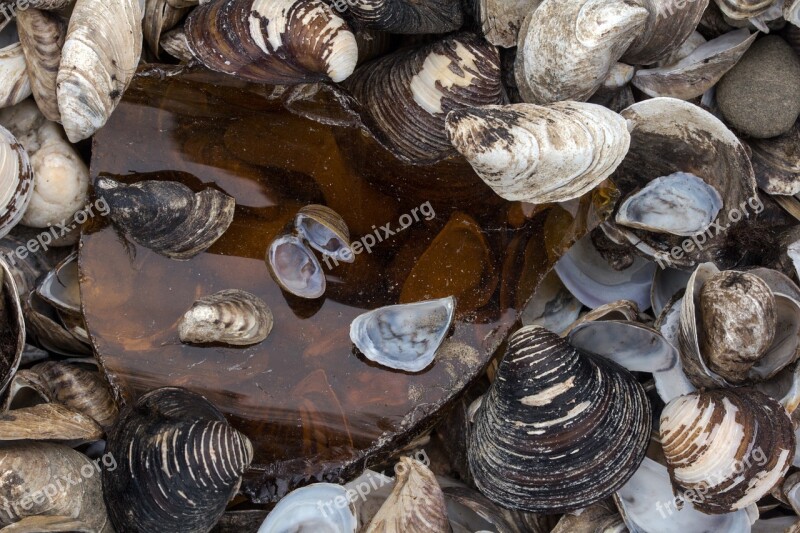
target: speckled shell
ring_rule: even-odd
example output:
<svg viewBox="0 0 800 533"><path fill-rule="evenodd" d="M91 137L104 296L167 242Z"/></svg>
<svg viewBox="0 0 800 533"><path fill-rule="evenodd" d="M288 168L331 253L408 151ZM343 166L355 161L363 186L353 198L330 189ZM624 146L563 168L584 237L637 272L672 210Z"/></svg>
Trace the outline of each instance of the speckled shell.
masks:
<svg viewBox="0 0 800 533"><path fill-rule="evenodd" d="M752 162L759 187L769 194L790 196L800 193L800 121L798 121L790 131L783 135L767 139L749 139L748 144L752 151Z"/></svg>
<svg viewBox="0 0 800 533"><path fill-rule="evenodd" d="M693 502L695 506L706 513L719 514L741 509L755 502L767 493L782 477L791 465L795 447L795 438L791 421L782 406L766 395L753 389L739 388L696 392L672 400L664 409L661 415L660 430L661 440L670 475L679 492Z"/></svg>
<svg viewBox="0 0 800 533"><path fill-rule="evenodd" d="M541 327L528 325L511 336L506 354L498 369L496 378L476 414L474 428L469 440L468 456L470 468L479 489L486 496L505 507L529 511L553 513L583 508L607 497L621 487L634 473L644 458L651 430L651 408L643 389L627 371L605 359L576 351L563 339Z"/></svg>
<svg viewBox="0 0 800 533"><path fill-rule="evenodd" d="M507 200L534 203L561 202L582 196L606 179L624 159L630 144L630 137L625 120L617 114L599 105L575 102L561 102L544 106L518 104L507 106L489 106L452 111L447 117L446 127L448 136L455 147L471 164L481 178L499 195Z"/></svg>
<svg viewBox="0 0 800 533"><path fill-rule="evenodd" d="M6 236L14 226L20 222L30 202L34 186L34 177L28 154L18 140L6 129L0 126L0 238Z"/></svg>
<svg viewBox="0 0 800 533"><path fill-rule="evenodd" d="M198 299L179 321L178 330L182 342L193 343L211 343L218 342L232 345L243 346L257 344L266 339L273 327L273 314L264 301L252 294L242 290L232 289L223 291Z"/></svg>
<svg viewBox="0 0 800 533"><path fill-rule="evenodd" d="M99 197L105 198L110 210L110 217L117 226L137 243L169 258L181 260L190 259L206 250L223 235L233 221L235 201L232 197L211 188L195 193L179 182L147 180L127 185L107 177L99 177L94 184Z"/></svg>
<svg viewBox="0 0 800 533"><path fill-rule="evenodd" d="M61 118L58 106L56 81L61 59L62 51L67 31L67 21L57 14L51 12L30 8L25 10L20 10L17 15L17 23L20 39L27 65L33 97L42 113L49 120L58 122Z"/></svg>
<svg viewBox="0 0 800 533"><path fill-rule="evenodd" d="M432 163L457 154L445 132L445 118L450 111L481 105L499 104L503 102L499 52L497 48L475 35L463 33L451 36L417 49L399 51L359 67L346 86L363 107L370 120L367 125L377 140L401 159L416 164Z"/></svg>
<svg viewBox="0 0 800 533"><path fill-rule="evenodd" d="M147 393L121 413L120 420L108 438L107 452L118 458L118 469L103 471L103 489L110 516L116 531L179 531L187 533L208 532L222 515L229 500L236 494L244 471L252 460L252 445L246 437L231 427L219 411L203 397L180 388L161 388Z"/></svg>
<svg viewBox="0 0 800 533"><path fill-rule="evenodd" d="M566 100L587 101L601 85L609 71L635 39L642 33L649 16L645 8L631 0L545 0L528 19L520 31L515 70L517 85L524 102L543 104Z"/></svg>
<svg viewBox="0 0 800 533"><path fill-rule="evenodd" d="M446 33L458 30L463 22L463 14L460 0L427 0L423 2L416 0L339 0L339 4L346 5L348 14L366 27L398 34L423 34Z"/></svg>
<svg viewBox="0 0 800 533"><path fill-rule="evenodd" d="M289 84L319 81L343 81L354 71L358 57L356 40L345 21L323 0L229 0L208 3L197 8L190 14L185 25L187 40L191 51L206 67L250 81L274 84Z"/></svg>

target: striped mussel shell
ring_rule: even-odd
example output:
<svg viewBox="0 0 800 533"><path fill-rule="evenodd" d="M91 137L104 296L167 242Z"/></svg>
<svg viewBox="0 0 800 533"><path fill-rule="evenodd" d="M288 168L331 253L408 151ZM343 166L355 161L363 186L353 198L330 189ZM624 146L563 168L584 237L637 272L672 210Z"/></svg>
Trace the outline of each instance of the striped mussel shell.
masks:
<svg viewBox="0 0 800 533"><path fill-rule="evenodd" d="M461 33L415 49L405 49L366 64L358 68L345 85L363 107L366 115L366 124L375 138L401 160L416 164L431 164L457 154L445 132L445 119L449 112L463 108L503 103L499 50L476 35Z"/></svg>
<svg viewBox="0 0 800 533"><path fill-rule="evenodd" d="M203 397L180 388L166 387L149 392L122 412L118 423L109 435L107 452L120 459L118 469L103 471L103 485L105 500L116 531L179 531L188 533L209 531L224 513L226 505L238 490L242 474L252 459L252 445L247 438L229 425L222 414Z"/></svg>
<svg viewBox="0 0 800 533"><path fill-rule="evenodd" d="M34 187L33 180L33 173L27 152L16 138L6 129L0 126L0 238L6 236L14 226L20 222L31 199Z"/></svg>
<svg viewBox="0 0 800 533"><path fill-rule="evenodd" d="M707 513L720 514L742 509L758 500L777 484L791 465L795 448L795 437L790 418L779 403L765 394L750 388L733 388L691 393L674 399L663 410L660 421L660 437L673 486L699 509Z"/></svg>
<svg viewBox="0 0 800 533"><path fill-rule="evenodd" d="M341 82L353 72L359 56L355 37L344 20L323 0L224 0L201 5L190 14L185 25L187 41L193 54L207 68L258 83L291 84L321 81Z"/></svg>
<svg viewBox="0 0 800 533"><path fill-rule="evenodd" d="M401 34L422 34L445 33L458 30L463 22L463 13L460 0L428 0L424 2L413 0L336 0L333 5L346 3L350 15L366 27Z"/></svg>
<svg viewBox="0 0 800 533"><path fill-rule="evenodd" d="M579 352L557 335L539 326L526 326L511 336L506 354L498 368L496 378L476 413L468 448L468 460L476 485L483 494L504 507L534 512L554 513L584 508L611 495L632 476L643 460L651 432L651 408L644 390L628 372L612 362L600 357Z"/></svg>
<svg viewBox="0 0 800 533"><path fill-rule="evenodd" d="M139 244L171 259L182 260L189 259L205 251L223 235L233 221L235 202L233 198L217 190L209 188L196 193L180 182L147 180L128 185L106 177L100 177L94 182L97 195L104 198L110 210L109 216L118 228Z"/></svg>
<svg viewBox="0 0 800 533"><path fill-rule="evenodd" d="M272 329L274 320L272 312L264 301L251 293L236 289L229 289L198 299L180 320L178 326L181 342L204 344L217 342L238 346L258 344L267 338Z"/></svg>

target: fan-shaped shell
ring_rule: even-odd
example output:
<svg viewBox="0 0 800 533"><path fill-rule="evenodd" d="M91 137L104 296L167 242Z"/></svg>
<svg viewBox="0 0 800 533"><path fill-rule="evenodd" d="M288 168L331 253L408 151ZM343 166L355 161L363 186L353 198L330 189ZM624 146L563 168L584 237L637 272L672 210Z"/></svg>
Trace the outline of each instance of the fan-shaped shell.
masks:
<svg viewBox="0 0 800 533"><path fill-rule="evenodd" d="M106 123L132 79L140 58L142 47L142 8L144 3L139 0L121 0L110 2L106 0L78 0L70 18L57 78L57 95L62 124L70 141L76 142L89 137Z"/></svg>
<svg viewBox="0 0 800 533"><path fill-rule="evenodd" d="M722 389L693 393L673 399L664 409L661 415L660 432L664 453L672 480L699 509L708 513L721 514L741 509L755 502L767 493L783 476L791 465L795 447L795 438L791 421L782 406L771 398L753 389L741 388L737 389Z"/></svg>
<svg viewBox="0 0 800 533"><path fill-rule="evenodd" d="M223 235L233 221L235 202L233 198L214 189L205 189L197 193L192 192L188 187L178 182L147 180L127 185L107 177L99 177L94 184L99 196L105 199L110 211L109 216L120 229L141 245L169 258L183 260L196 256L206 250Z"/></svg>
<svg viewBox="0 0 800 533"><path fill-rule="evenodd" d="M545 0L527 20L520 33L515 70L517 85L524 102L542 104L567 100L586 101L599 88L610 69L622 56L625 51L642 32L648 19L648 11L642 6L628 0Z"/></svg>
<svg viewBox="0 0 800 533"><path fill-rule="evenodd" d="M180 388L161 388L147 393L120 415L120 419L108 439L108 452L119 459L119 468L103 471L103 489L110 516L117 531L158 531L207 532L213 527L238 489L242 474L252 460L252 445L246 437L231 427L219 411L203 397Z"/></svg>
<svg viewBox="0 0 800 533"><path fill-rule="evenodd" d="M358 52L355 38L344 20L334 12L333 8L321 0L229 0L207 3L196 8L188 17L185 28L188 43L193 55L208 68L254 82L277 84L290 84L330 80L339 82L349 77L357 64Z"/></svg>
<svg viewBox="0 0 800 533"><path fill-rule="evenodd" d="M181 341L193 343L208 343L219 342L228 344L245 346L259 343L266 339L273 327L273 314L264 301L252 294L241 290L232 289L223 291L198 299L184 315L178 325Z"/></svg>
<svg viewBox="0 0 800 533"><path fill-rule="evenodd" d="M28 206L32 196L34 183L33 173L27 152L13 135L6 129L0 126L0 238L6 236L12 228L20 222Z"/></svg>
<svg viewBox="0 0 800 533"><path fill-rule="evenodd" d="M458 30L463 22L463 14L460 0L428 0L424 2L413 0L338 0L347 4L348 12L351 16L366 27L399 34L423 34L446 33Z"/></svg>
<svg viewBox="0 0 800 533"><path fill-rule="evenodd" d="M643 460L651 429L650 405L642 388L627 371L602 358L578 352L563 339L539 326L527 326L511 336L506 354L497 371L497 376L476 414L474 428L469 440L468 456L470 468L480 492L503 506L527 511L552 513L583 508L608 496L621 487L633 474Z"/></svg>
<svg viewBox="0 0 800 533"><path fill-rule="evenodd" d="M449 138L458 151L466 157L481 178L498 194L507 200L534 203L560 202L579 197L591 190L608 177L622 161L629 147L630 139L625 120L616 113L598 105L574 102L560 102L544 106L518 104L507 106L489 106L456 110L448 114L446 125Z"/></svg>
<svg viewBox="0 0 800 533"><path fill-rule="evenodd" d="M57 14L47 11L30 8L17 13L17 22L20 40L27 64L32 93L41 112L50 121L60 121L60 114L58 106L56 81L67 30L67 21Z"/></svg>
<svg viewBox="0 0 800 533"><path fill-rule="evenodd" d="M370 120L368 125L375 138L401 159L418 164L432 163L457 154L445 133L445 118L450 111L476 106L503 103L499 53L496 48L477 36L461 33L416 49L399 51L366 64L358 69L346 85L365 110Z"/></svg>

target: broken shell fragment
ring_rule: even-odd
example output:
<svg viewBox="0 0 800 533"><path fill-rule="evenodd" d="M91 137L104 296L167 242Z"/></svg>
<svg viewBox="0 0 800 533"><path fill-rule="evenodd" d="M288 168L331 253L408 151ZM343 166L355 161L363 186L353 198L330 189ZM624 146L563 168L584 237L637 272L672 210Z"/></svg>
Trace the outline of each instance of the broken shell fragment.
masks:
<svg viewBox="0 0 800 533"><path fill-rule="evenodd" d="M67 21L59 15L51 12L30 8L25 10L20 10L17 14L17 22L20 40L25 57L33 96L43 115L50 121L60 121L60 114L58 106L56 81L67 30Z"/></svg>
<svg viewBox="0 0 800 533"><path fill-rule="evenodd" d="M78 0L70 19L57 78L57 95L62 124L70 141L74 143L87 138L104 125L119 102L135 73L142 51L142 10L144 2L140 0L122 0L111 2L104 0Z"/></svg>
<svg viewBox="0 0 800 533"><path fill-rule="evenodd" d="M23 49L17 29L17 22L12 19L7 24L0 28L0 108L15 105L31 95L31 85Z"/></svg>
<svg viewBox="0 0 800 533"><path fill-rule="evenodd" d="M34 178L28 154L18 140L6 129L0 126L0 238L5 237L21 220L30 202L34 187Z"/></svg>
<svg viewBox="0 0 800 533"><path fill-rule="evenodd" d="M242 346L257 344L266 339L273 327L273 314L264 301L254 295L242 290L231 289L198 299L181 319L178 325L179 334L182 342L199 344L219 342L231 345Z"/></svg>
<svg viewBox="0 0 800 533"><path fill-rule="evenodd" d="M323 81L341 82L351 75L357 63L358 53L356 39L344 20L327 4L321 0L230 0L219 2L209 2L194 9L187 19L185 27L187 40L193 55L207 68L258 83L289 84Z"/></svg>
<svg viewBox="0 0 800 533"><path fill-rule="evenodd" d="M368 359L386 367L411 372L418 372L426 368L433 360L437 350L446 336L453 322L456 302L453 297L384 307L359 315L350 325L350 338L353 343Z"/></svg>
<svg viewBox="0 0 800 533"><path fill-rule="evenodd" d="M627 371L604 358L578 352L563 339L539 326L526 326L511 336L506 354L497 371L497 376L476 414L474 428L469 438L468 459L477 486L482 493L504 507L528 511L553 513L583 508L607 497L620 488L635 472L644 458L651 431L651 409L644 390Z"/></svg>
<svg viewBox="0 0 800 533"><path fill-rule="evenodd" d="M326 277L319 262L311 249L306 246L302 239L293 234L284 234L274 239L267 250L266 263L273 278L280 287L293 295L308 299L316 299L324 295L326 288Z"/></svg>
<svg viewBox="0 0 800 533"><path fill-rule="evenodd" d="M291 531L304 531L350 533L355 533L358 525L356 515L352 505L349 501L348 489L340 485L328 483L316 483L297 489L284 496L272 510L259 528L257 533L283 533ZM348 502L344 505L339 505L342 501Z"/></svg>
<svg viewBox="0 0 800 533"><path fill-rule="evenodd" d="M679 172L650 181L643 189L628 197L619 208L616 215L616 222L621 225L661 233L683 236L690 236L705 232L718 215L722 207L722 199L716 189L693 174Z"/></svg>
<svg viewBox="0 0 800 533"><path fill-rule="evenodd" d="M414 0L347 0L348 12L355 20L368 28L399 34L438 34L447 33L458 30L463 24L463 14L460 0L428 0L421 2Z"/></svg>
<svg viewBox="0 0 800 533"><path fill-rule="evenodd" d="M350 247L350 235L349 230L341 215L323 205L313 204L301 208L295 218L295 227L312 247L320 252L337 260L350 263L355 262L355 256Z"/></svg>
<svg viewBox="0 0 800 533"><path fill-rule="evenodd" d="M560 102L544 106L521 104L506 106L489 106L456 110L448 114L446 125L448 136L457 150L464 155L482 179L499 195L507 200L534 203L561 202L582 196L606 179L623 160L629 148L630 138L625 120L614 112L595 104L572 102Z"/></svg>
<svg viewBox="0 0 800 533"><path fill-rule="evenodd" d="M226 505L238 490L242 474L252 459L253 450L249 439L230 426L221 413L203 397L180 388L161 388L147 393L121 413L119 421L109 435L107 450L113 457L122 458L117 469L102 471L104 495L115 531L162 531L167 530L197 533L209 531L224 513Z"/></svg>
<svg viewBox="0 0 800 533"><path fill-rule="evenodd" d="M215 189L208 188L196 193L180 182L145 180L128 185L107 177L99 177L94 184L99 197L104 198L109 208L109 215L118 228L139 244L171 259L187 260L205 251L223 235L233 221L235 202L233 198Z"/></svg>
<svg viewBox="0 0 800 533"><path fill-rule="evenodd" d="M714 514L726 513L745 508L765 495L783 476L791 465L795 447L795 438L791 421L782 406L766 395L753 389L739 388L696 392L674 399L664 409L661 415L660 435L672 480L701 511Z"/></svg>

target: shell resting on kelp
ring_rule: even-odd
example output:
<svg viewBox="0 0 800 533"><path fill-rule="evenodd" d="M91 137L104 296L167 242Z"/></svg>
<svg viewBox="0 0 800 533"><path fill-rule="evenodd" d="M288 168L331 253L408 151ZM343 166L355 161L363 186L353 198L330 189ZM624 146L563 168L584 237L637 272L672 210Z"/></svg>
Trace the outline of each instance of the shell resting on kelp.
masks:
<svg viewBox="0 0 800 533"><path fill-rule="evenodd" d="M643 389L627 371L603 358L578 352L557 335L537 326L526 326L511 336L506 354L499 366L496 378L476 413L474 429L469 438L468 459L476 484L483 494L503 506L527 511L553 513L583 508L612 494L632 476L644 458L651 431L651 408Z"/></svg>
<svg viewBox="0 0 800 533"><path fill-rule="evenodd" d="M660 427L661 439L670 475L677 490L687 496L698 509L711 514L725 513L741 509L757 501L775 485L791 465L795 447L795 437L791 420L781 405L766 395L753 389L739 388L697 392L675 398L662 410Z"/></svg>
<svg viewBox="0 0 800 533"><path fill-rule="evenodd" d="M368 127L376 139L400 159L417 164L433 163L457 154L445 133L445 118L450 111L470 107L504 103L498 49L475 35L460 33L416 49L402 50L360 66L345 85L364 109Z"/></svg>
<svg viewBox="0 0 800 533"><path fill-rule="evenodd" d="M542 203L568 200L582 196L611 175L626 155L630 142L626 121L617 114L599 105L575 102L559 102L549 105L517 104L509 106L489 106L452 111L447 117L447 133L456 149L466 157L481 178L498 194L506 200Z"/></svg>
<svg viewBox="0 0 800 533"><path fill-rule="evenodd" d="M143 38L142 31L143 2L139 0L78 0L70 19L57 78L57 99L62 123L70 141L74 143L91 136L104 125L117 105L133 77L140 59Z"/></svg>
<svg viewBox="0 0 800 533"><path fill-rule="evenodd" d="M342 81L350 76L357 64L358 52L355 37L343 19L327 4L321 0L228 0L207 3L196 8L188 17L185 27L190 50L207 68L258 83L291 84L319 81Z"/></svg>
<svg viewBox="0 0 800 533"><path fill-rule="evenodd" d="M346 3L350 15L366 27L398 34L433 34L446 33L460 29L463 22L463 14L460 0L429 0L422 2L415 0L335 0L333 4Z"/></svg>
<svg viewBox="0 0 800 533"><path fill-rule="evenodd" d="M232 345L243 346L259 343L266 339L273 327L273 314L264 301L254 295L242 290L232 289L221 291L197 300L181 319L178 326L181 342L208 343L219 342Z"/></svg>
<svg viewBox="0 0 800 533"><path fill-rule="evenodd" d="M126 409L108 439L107 452L120 459L118 469L103 471L103 489L110 516L117 531L180 531L188 533L209 531L222 515L228 502L235 494L241 482L241 475L252 459L252 445L248 439L229 425L222 414L203 397L180 388L161 388L147 393Z"/></svg>
<svg viewBox="0 0 800 533"><path fill-rule="evenodd" d="M197 193L192 192L188 187L178 182L147 180L128 185L106 177L99 177L95 183L95 189L99 197L105 198L110 211L109 216L116 225L133 240L141 245L169 258L181 260L189 259L203 252L221 237L231 224L234 215L235 201L232 197L210 188Z"/></svg>

